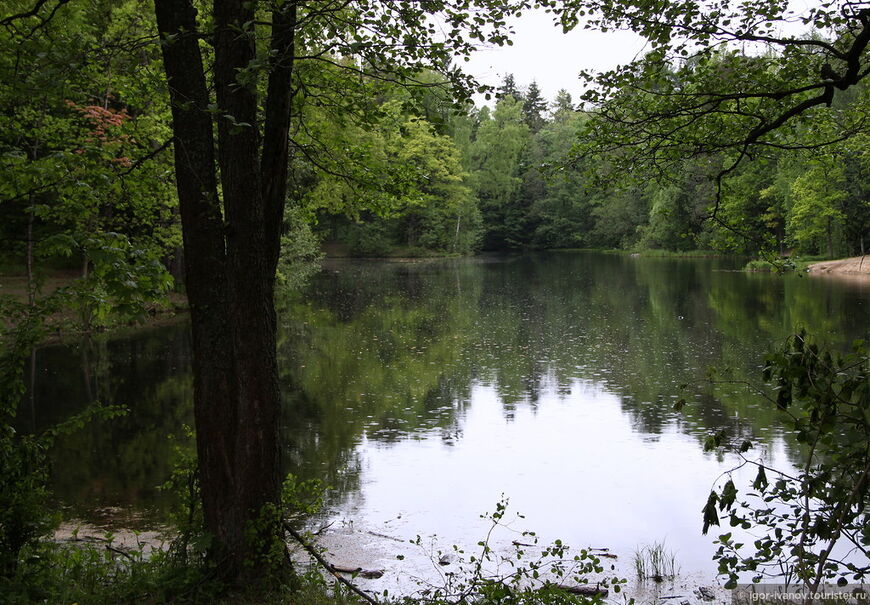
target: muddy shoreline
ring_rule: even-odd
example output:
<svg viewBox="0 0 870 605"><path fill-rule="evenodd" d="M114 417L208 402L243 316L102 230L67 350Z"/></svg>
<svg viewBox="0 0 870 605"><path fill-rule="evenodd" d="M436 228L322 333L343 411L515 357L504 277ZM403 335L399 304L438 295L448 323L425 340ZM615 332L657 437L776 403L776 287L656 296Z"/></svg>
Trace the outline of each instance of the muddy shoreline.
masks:
<svg viewBox="0 0 870 605"><path fill-rule="evenodd" d="M337 569L377 570L374 574L343 574L361 590L374 596L388 595L393 598L422 596L445 585L447 581L469 570L468 557L479 554L480 547L472 541L465 545L458 545L465 565L461 564L452 544L441 543L437 536L424 537L418 545L415 536L385 534L383 528L366 526L349 520L342 520L327 527L309 528L316 533L315 544L327 561ZM715 574L715 566L711 560L709 573L683 573L678 569L675 577L658 581L638 578L634 572L632 552L615 552L606 547L594 548L579 546L569 550L570 557L585 549L600 557L604 573L584 576L592 587L606 578L617 576L628 580L620 592L610 590L604 602L623 605L632 597L637 604L700 605L730 603L730 591L723 589ZM115 551L140 552L146 557L153 551L167 549L173 537L171 529L166 527L140 530L91 524L72 518L62 523L54 533L53 541L71 545L90 545ZM297 544L292 541L289 545L293 561L300 566L313 564L311 557ZM512 558L513 549L510 540L493 540L492 545L496 557ZM529 545L523 550L530 559L546 545ZM566 585L574 585L574 581L567 576L560 581Z"/></svg>

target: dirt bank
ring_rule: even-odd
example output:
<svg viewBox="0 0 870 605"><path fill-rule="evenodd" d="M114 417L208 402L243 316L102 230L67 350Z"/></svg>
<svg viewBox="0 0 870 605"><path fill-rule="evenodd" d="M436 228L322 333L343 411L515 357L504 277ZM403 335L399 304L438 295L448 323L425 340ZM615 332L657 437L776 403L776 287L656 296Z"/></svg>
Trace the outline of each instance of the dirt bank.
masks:
<svg viewBox="0 0 870 605"><path fill-rule="evenodd" d="M818 274L845 274L870 278L870 258L863 256L820 262L809 265L807 269L809 273Z"/></svg>

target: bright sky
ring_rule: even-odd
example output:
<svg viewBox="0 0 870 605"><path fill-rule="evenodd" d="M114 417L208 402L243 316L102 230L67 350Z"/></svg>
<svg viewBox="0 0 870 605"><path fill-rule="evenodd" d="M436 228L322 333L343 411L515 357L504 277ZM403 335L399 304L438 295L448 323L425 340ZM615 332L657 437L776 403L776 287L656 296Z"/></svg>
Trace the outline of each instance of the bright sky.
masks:
<svg viewBox="0 0 870 605"><path fill-rule="evenodd" d="M553 17L541 11L529 11L511 22L515 33L512 46L496 47L477 51L464 66L466 72L473 74L481 83L496 86L501 83L505 74L512 73L518 86L525 89L534 79L548 101L552 101L559 89L565 88L577 102L582 88L577 75L582 69L603 71L630 61L644 49L644 41L637 35L627 32L614 32L602 33L576 29L564 35L561 28L553 24ZM479 106L483 102L482 98L475 98Z"/></svg>
<svg viewBox="0 0 870 605"><path fill-rule="evenodd" d="M519 18L510 21L515 32L512 46L496 47L478 50L464 66L465 71L474 75L482 83L498 87L505 74L512 73L518 86L524 90L534 79L548 102L552 102L558 89L566 88L576 103L583 88L577 76L582 69L604 71L631 61L646 50L645 41L633 32L611 31L604 33L576 28L565 35L553 22L553 17L542 10L527 11ZM818 0L789 0L790 9L802 14L810 7L818 4ZM783 25L782 34L802 34L806 27L798 24ZM477 105L486 103L481 95L475 95Z"/></svg>

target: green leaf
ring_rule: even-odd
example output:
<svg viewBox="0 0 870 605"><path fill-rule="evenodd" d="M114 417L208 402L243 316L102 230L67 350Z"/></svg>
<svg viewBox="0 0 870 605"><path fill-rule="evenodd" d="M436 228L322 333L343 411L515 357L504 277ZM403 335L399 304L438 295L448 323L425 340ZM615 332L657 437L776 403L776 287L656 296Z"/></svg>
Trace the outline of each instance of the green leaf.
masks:
<svg viewBox="0 0 870 605"><path fill-rule="evenodd" d="M719 509L723 511L730 508L734 504L737 495L737 491L733 481L729 479L723 488L721 496L719 500Z"/></svg>
<svg viewBox="0 0 870 605"><path fill-rule="evenodd" d="M766 475L765 468L759 464L758 472L755 479L752 484L753 488L759 490L763 492L769 485Z"/></svg>
<svg viewBox="0 0 870 605"><path fill-rule="evenodd" d="M718 500L718 496L715 491L711 491L706 504L705 505L702 510L703 516L703 525L702 532L705 536L710 526L714 525L719 526L719 519L716 508Z"/></svg>

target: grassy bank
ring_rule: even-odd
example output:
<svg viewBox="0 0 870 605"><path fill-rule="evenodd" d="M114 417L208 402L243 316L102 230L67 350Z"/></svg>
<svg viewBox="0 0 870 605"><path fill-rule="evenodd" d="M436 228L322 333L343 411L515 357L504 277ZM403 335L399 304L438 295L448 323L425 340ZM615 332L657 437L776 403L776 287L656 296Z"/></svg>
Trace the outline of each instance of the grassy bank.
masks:
<svg viewBox="0 0 870 605"><path fill-rule="evenodd" d="M805 273L810 265L825 259L825 257L815 256L792 256L794 257L783 258L772 261L765 259L755 259L750 261L745 265L744 270L750 272L773 272L777 273L794 272Z"/></svg>
<svg viewBox="0 0 870 605"><path fill-rule="evenodd" d="M0 580L0 603L7 605L22 605L36 603L74 603L80 605L112 605L122 603L149 605L172 603L220 605L240 604L287 605L346 605L366 602L328 581L316 570L298 570L266 584L254 584L241 588L228 588L211 576L209 568L201 562L181 562L171 553L163 553L149 558L136 551L123 550L108 544L60 544L48 543L28 553L15 575Z"/></svg>
<svg viewBox="0 0 870 605"><path fill-rule="evenodd" d="M638 257L665 258L733 258L740 255L728 254L713 250L694 250L676 251L660 249L634 249L590 248L562 248L550 250L556 252L588 252L621 255L626 255Z"/></svg>

